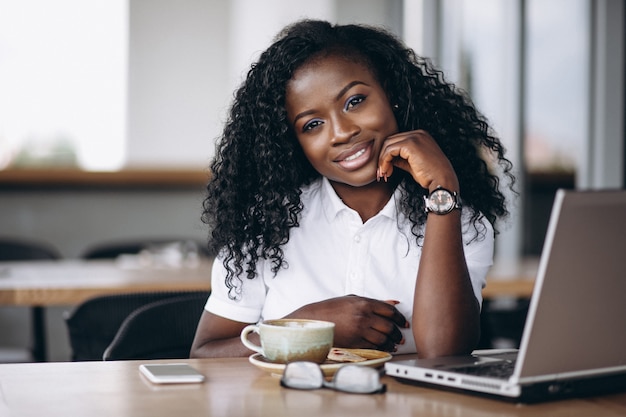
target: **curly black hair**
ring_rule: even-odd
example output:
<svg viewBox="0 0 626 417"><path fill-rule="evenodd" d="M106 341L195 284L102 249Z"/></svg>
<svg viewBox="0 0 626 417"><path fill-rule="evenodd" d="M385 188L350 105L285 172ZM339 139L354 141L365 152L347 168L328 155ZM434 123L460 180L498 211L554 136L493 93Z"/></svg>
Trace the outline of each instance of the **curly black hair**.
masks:
<svg viewBox="0 0 626 417"><path fill-rule="evenodd" d="M399 131L422 129L430 133L450 160L460 183L463 205L472 209L474 226L482 214L495 226L495 221L508 215L497 169L513 183L512 164L504 155L505 150L485 119L476 109L467 94L445 81L442 72L436 69L428 59L418 56L393 35L382 29L363 25L332 25L326 21L303 20L285 28L251 68L244 82L236 92L225 128L217 143L216 155L211 164L211 177L204 202L202 219L210 228L209 248L224 255L223 262L228 271L226 283L234 297L239 290L243 271L250 280L256 276L256 263L260 258L271 261L274 274L286 264L282 248L289 240L290 228L299 226L299 216L303 208L300 196L302 187L320 177L305 156L288 121L285 106L286 85L296 70L309 60L322 54L340 53L366 65L383 87L394 108ZM427 192L404 171L395 169L393 179L402 185L402 195L399 206L413 224L412 232L419 241L419 228L426 220L423 197Z"/></svg>

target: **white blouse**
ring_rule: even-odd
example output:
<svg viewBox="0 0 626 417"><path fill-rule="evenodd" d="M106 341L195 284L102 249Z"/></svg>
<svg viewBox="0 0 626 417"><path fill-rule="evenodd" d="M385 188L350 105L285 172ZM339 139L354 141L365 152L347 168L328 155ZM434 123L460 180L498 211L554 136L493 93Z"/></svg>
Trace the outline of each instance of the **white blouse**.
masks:
<svg viewBox="0 0 626 417"><path fill-rule="evenodd" d="M323 178L304 188L301 197L303 205L299 227L291 229L289 241L283 248L287 266L274 275L271 270L271 262L261 259L257 264L258 276L252 281L243 276L241 298L234 300L229 298L225 281L226 271L220 258L215 260L212 271L212 291L205 308L212 313L238 322L255 323L262 320L282 317L304 305L349 294L382 300L397 300L401 302L396 307L410 322L412 315L413 297L421 251L411 230L411 224L397 209L396 200L399 196L399 189L379 213L364 223L357 212L346 206L337 195L327 179ZM464 208L462 217L465 255L475 296L482 303L481 291L493 259L494 235L492 225L482 216L483 234L476 239L475 230L468 222L470 213ZM414 353L416 348L411 329L401 329L407 343L398 347L398 353Z"/></svg>

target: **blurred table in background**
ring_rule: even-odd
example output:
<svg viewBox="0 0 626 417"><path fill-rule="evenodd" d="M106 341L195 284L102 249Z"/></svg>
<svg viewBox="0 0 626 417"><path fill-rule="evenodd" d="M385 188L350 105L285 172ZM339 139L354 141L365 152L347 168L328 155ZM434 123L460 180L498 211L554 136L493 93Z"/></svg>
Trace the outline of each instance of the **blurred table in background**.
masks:
<svg viewBox="0 0 626 417"><path fill-rule="evenodd" d="M191 291L210 290L210 279L212 260L201 260L193 266L182 266L176 267L142 266L138 263L103 260L92 261L76 260L19 262L0 262L0 305L43 306L77 304L88 298L99 295L128 292L187 290ZM488 273L486 286L482 293L485 298L505 297L530 298L538 268L538 259L533 258L508 262L496 263Z"/></svg>
<svg viewBox="0 0 626 417"><path fill-rule="evenodd" d="M114 260L73 260L10 262L0 262L0 306L48 307L52 306L77 305L90 298L103 295L123 293L169 291L205 291L210 292L212 259L199 258L196 262L179 264L175 266L164 264L147 264L139 258L123 257ZM47 346L45 324L43 319L37 328L33 328L33 354L36 361L47 361Z"/></svg>
<svg viewBox="0 0 626 417"><path fill-rule="evenodd" d="M71 260L15 262L0 262L0 306L51 306L76 305L92 297L109 294L137 292L176 291L210 291L212 260L201 258L192 265L166 266L160 265L144 265L135 258L122 258L115 260ZM538 259L528 259L509 262L496 263L489 273L483 295L486 300L503 297L516 298L530 298L538 266ZM36 352L40 352L38 360L45 360L45 329L33 329L36 336L34 342Z"/></svg>
<svg viewBox="0 0 626 417"><path fill-rule="evenodd" d="M0 305L31 306L73 305L95 296L119 293L164 291L209 291L212 260L202 259L192 266L169 267L165 266L143 266L138 263L127 263L116 260L99 260L95 261L77 260L18 262L0 262Z"/></svg>
<svg viewBox="0 0 626 417"><path fill-rule="evenodd" d="M496 261L488 273L486 286L483 290L483 297L487 299L502 297L525 298L530 298L534 287L534 283L537 275L539 263L539 258L532 257L507 261Z"/></svg>

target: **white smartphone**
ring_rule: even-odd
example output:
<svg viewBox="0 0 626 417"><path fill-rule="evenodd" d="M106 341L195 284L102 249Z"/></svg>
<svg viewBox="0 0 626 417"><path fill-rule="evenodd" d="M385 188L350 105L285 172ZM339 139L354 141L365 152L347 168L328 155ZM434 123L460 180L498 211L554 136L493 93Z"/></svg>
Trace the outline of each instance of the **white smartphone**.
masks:
<svg viewBox="0 0 626 417"><path fill-rule="evenodd" d="M140 372L153 383L160 384L185 383L202 383L206 377L189 365L184 363L167 363L165 364L141 364L139 367Z"/></svg>

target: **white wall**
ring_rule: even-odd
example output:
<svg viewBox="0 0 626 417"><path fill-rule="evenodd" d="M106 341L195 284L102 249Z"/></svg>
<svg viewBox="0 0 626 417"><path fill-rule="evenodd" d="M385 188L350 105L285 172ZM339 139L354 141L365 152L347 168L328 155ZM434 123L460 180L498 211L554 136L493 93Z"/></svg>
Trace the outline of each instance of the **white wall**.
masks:
<svg viewBox="0 0 626 417"><path fill-rule="evenodd" d="M140 166L206 167L213 152L212 141L219 131L221 121L220 116L229 96L227 79L229 2L194 0L130 0L129 21L129 51L127 165L135 167Z"/></svg>
<svg viewBox="0 0 626 417"><path fill-rule="evenodd" d="M285 25L303 18L316 18L345 23L359 22L386 26L397 34L401 34L402 18L402 1L352 0L320 0L312 2L295 2L291 0L179 0L175 2L166 0L130 0L127 156L127 166L141 166L206 167L214 151L214 140L220 133L234 90L240 83L251 64Z"/></svg>

